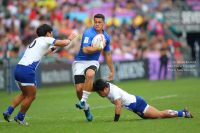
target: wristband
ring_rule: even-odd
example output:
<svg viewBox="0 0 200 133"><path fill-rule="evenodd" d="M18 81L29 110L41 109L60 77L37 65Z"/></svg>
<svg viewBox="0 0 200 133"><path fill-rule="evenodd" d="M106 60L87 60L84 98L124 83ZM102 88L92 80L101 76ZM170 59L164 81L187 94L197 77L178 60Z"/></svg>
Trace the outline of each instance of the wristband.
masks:
<svg viewBox="0 0 200 133"><path fill-rule="evenodd" d="M119 120L120 114L115 114L115 116L114 121L117 122Z"/></svg>
<svg viewBox="0 0 200 133"><path fill-rule="evenodd" d="M54 47L51 48L52 52L56 49Z"/></svg>

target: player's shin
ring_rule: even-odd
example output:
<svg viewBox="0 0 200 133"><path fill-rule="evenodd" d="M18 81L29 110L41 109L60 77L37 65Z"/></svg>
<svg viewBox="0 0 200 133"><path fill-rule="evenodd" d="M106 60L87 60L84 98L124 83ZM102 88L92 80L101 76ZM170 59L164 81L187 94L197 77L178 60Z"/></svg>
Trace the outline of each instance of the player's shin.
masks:
<svg viewBox="0 0 200 133"><path fill-rule="evenodd" d="M181 117L185 116L185 113L181 110L177 111L171 110L166 110L169 116L170 115L176 117Z"/></svg>

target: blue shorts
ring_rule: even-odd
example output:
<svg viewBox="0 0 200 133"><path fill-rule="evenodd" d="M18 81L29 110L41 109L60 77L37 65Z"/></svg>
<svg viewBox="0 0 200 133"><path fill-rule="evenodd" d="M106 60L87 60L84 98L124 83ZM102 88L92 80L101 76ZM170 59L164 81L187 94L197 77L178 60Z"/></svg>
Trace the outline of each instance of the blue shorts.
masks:
<svg viewBox="0 0 200 133"><path fill-rule="evenodd" d="M135 113L141 116L143 116L147 109L149 105L147 104L145 100L140 97L135 95L136 98L136 102L134 103L132 103L128 106L125 107L131 110Z"/></svg>
<svg viewBox="0 0 200 133"><path fill-rule="evenodd" d="M20 83L22 86L36 86L36 77L35 70L32 69L32 68L22 65L18 65L20 64L16 65L15 72L14 70L14 75L16 82Z"/></svg>

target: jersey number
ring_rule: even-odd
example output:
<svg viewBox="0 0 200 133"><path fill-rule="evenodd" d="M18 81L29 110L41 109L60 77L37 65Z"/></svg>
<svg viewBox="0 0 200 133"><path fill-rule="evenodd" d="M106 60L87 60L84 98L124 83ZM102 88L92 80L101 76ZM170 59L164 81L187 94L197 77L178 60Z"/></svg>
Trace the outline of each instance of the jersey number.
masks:
<svg viewBox="0 0 200 133"><path fill-rule="evenodd" d="M36 39L32 45L30 43L29 48L32 48L36 43Z"/></svg>

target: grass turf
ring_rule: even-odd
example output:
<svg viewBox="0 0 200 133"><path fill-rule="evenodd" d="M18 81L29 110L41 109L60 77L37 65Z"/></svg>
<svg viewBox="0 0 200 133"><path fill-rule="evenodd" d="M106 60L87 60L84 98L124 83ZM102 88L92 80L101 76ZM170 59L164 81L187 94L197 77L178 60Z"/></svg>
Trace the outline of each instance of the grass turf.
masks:
<svg viewBox="0 0 200 133"><path fill-rule="evenodd" d="M188 78L186 79L179 79L174 82L170 81L153 81L144 80L126 81L115 83L118 86L129 93L140 96L147 101L148 104L160 110L172 109L175 110L180 110L185 107L188 107L194 116L194 119L179 118L157 119L152 119L144 120L142 119L132 112L122 108L122 110L119 122L112 122L114 118L115 108L106 98L102 98L95 93L92 93L87 101L90 105L93 116L93 122L88 122L85 117L84 111L76 108L75 105L78 101L76 95L74 86L69 86L37 89L37 98L32 104L26 115L26 121L30 124L27 126L22 126L13 121L14 116L18 113L20 106L16 108L11 117L12 121L9 123L4 120L2 115L0 118L0 132L3 133L17 132L40 133L48 132L59 133L77 133L92 132L96 133L113 132L123 132L127 133L132 132L137 132L154 133L158 132L167 133L175 132L186 133L190 132L193 133L200 133L200 79ZM0 92L0 112L3 113L10 104L15 96L21 92L19 91L11 93L13 95L8 95L4 92Z"/></svg>

